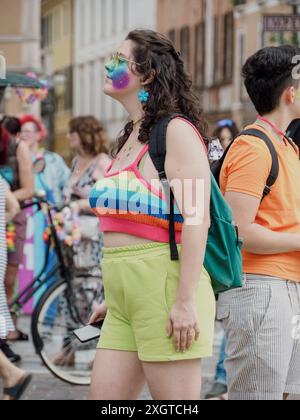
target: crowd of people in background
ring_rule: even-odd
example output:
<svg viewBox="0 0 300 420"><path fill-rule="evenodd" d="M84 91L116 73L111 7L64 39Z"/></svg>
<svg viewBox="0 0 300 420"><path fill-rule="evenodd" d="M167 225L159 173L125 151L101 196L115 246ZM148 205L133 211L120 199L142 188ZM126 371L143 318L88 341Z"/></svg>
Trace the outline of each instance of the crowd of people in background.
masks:
<svg viewBox="0 0 300 420"><path fill-rule="evenodd" d="M29 341L28 334L17 329L17 317L9 308L14 298L16 291L18 271L22 262L26 237L27 217L26 210L21 209L23 203L33 200L35 195L42 193L49 203L62 206L64 204L71 206L88 233L81 241L78 254L82 260L89 259L89 263L100 272L101 253L103 244L97 218L91 212L88 199L90 190L96 181L104 175L106 167L110 164L108 138L104 128L98 120L91 116L76 118L70 122L70 130L67 136L74 158L70 169L62 157L55 153L43 148L43 142L47 137L47 131L41 120L32 115L4 116L0 124L0 242L0 338L0 374L4 382L4 399L18 399L21 395L31 380L31 375L14 366L21 361L21 355L16 354L10 345L17 341ZM13 249L7 249L7 232L9 228L14 230L14 240ZM35 173L33 169L34 162L43 158L44 166L42 171ZM43 250L43 229L37 233L38 247ZM64 354L58 354L54 363L59 364L65 358ZM35 261L37 272L44 261L42 253L41 261ZM93 240L89 248L89 236L95 236L95 232L98 237L97 241ZM36 216L45 219L45 214L41 211ZM40 223L41 229L45 223Z"/></svg>
<svg viewBox="0 0 300 420"><path fill-rule="evenodd" d="M199 289L179 283L179 266L169 260L168 236L164 220L133 219L102 214L90 197L110 190L105 183L119 172L129 172L153 195L145 174L154 174L148 153L147 139L154 122L163 112L186 114L187 120L178 119L168 128L167 141L171 151L166 165L168 174L175 174L178 159L190 159L201 166L198 176L209 177L206 153L210 164L220 160L227 150L220 177L220 188L231 208L243 240L244 284L242 288L231 290L218 296L217 320L223 323L224 332L214 384L206 399L258 400L287 398L289 394L300 394L300 341L292 337L293 320L296 316L300 325L300 197L298 183L299 172L300 120L300 84L292 78L292 58L300 52L295 47L264 48L248 59L243 69L247 91L259 115L247 129L260 131L267 139L265 144L254 135L241 135L235 120L223 119L218 122L207 150L200 144L193 146L205 133L205 123L194 96L179 53L167 39L151 31L133 31L107 66L106 94L121 102L130 115L130 120L119 139L112 158L107 134L102 123L91 115L71 119L67 136L73 156L70 168L58 154L41 148L48 134L41 120L31 115L3 117L0 123L0 375L4 384L4 399L19 399L31 380L31 375L15 366L22 358L13 351L12 342L29 340L29 336L18 328L16 316L8 309L14 297L18 271L23 259L27 217L22 205L42 190L50 203L68 204L78 216L83 232L77 251L79 265L92 265L101 272L104 245L106 240L105 268L107 299L92 316L92 322L106 318L94 367L92 393L94 399L133 395L144 384L144 373L156 399L162 396L190 397L198 394L201 383L201 366L195 360L213 351L209 326L214 304L209 305L212 292L206 271L203 267L200 284L207 295L207 314L198 303L186 303L184 296L189 293L199 294ZM173 307L167 326L167 338L174 336L176 351L166 337L160 337L161 325L154 331L148 331L137 319L139 315L144 319L149 304L139 291L147 280L147 300L155 302L162 266L169 283L164 310L157 306L157 325L164 320L166 306ZM206 238L209 227L195 238L184 224L184 219L177 219L176 232L177 245L182 245L182 277L191 262L192 242L200 246L199 238ZM6 226L13 226L15 237L13 251L6 248ZM194 331L176 323L180 317L194 320ZM39 159L46 161L44 171L35 174L32 165ZM188 373L190 378L184 382L185 392L176 379ZM63 349L55 358L56 365L66 361ZM185 152L180 144L184 139L190 150ZM131 306L120 298L130 295ZM268 186L270 175L274 177L272 187ZM103 230L96 214L103 218ZM275 149L276 159L267 149ZM207 325L197 328L207 318ZM277 161L277 171L271 174ZM199 278L201 269L195 266ZM175 145L171 148L170 135ZM105 373L99 378L99 369ZM158 348L150 347L154 341ZM121 284L115 283L117 275ZM117 265L117 258L124 263ZM139 355L139 360L130 355Z"/></svg>

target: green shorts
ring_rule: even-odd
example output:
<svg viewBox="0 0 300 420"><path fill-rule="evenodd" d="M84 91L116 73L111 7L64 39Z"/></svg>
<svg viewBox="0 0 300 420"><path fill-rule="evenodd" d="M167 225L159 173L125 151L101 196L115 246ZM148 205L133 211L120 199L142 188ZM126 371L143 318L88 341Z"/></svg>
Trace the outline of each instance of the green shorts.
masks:
<svg viewBox="0 0 300 420"><path fill-rule="evenodd" d="M105 298L108 308L108 312L103 326L98 348L123 351L137 352L139 359L144 362L163 362L195 359L212 356L214 327L216 305L209 275L204 268L200 279L197 291L197 303L200 326L200 337L186 353L178 353L175 349L173 339L166 336L167 323L171 308L175 302L179 279L180 267L179 261L171 261L169 244L151 243L123 248L104 248L104 256L102 264Z"/></svg>

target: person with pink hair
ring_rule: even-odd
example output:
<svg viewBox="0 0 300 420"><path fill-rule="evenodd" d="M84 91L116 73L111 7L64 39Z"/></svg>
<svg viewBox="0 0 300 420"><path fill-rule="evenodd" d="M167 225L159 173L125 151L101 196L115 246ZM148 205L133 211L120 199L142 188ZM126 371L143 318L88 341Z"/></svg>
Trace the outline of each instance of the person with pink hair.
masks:
<svg viewBox="0 0 300 420"><path fill-rule="evenodd" d="M32 115L25 115L19 118L11 116L5 116L2 121L3 126L10 135L18 141L20 145L26 147L29 151L29 160L31 155L31 161L33 162L42 157L45 161L45 168L43 172L34 175L34 191L39 192L44 191L47 200L53 204L58 204L62 203L62 192L69 175L69 170L65 162L59 155L41 148L41 142L47 138L47 131L43 123L36 117ZM45 218L44 213L40 212L34 216L35 235L34 239L35 249L38 253L35 259L35 275L39 272L42 267L44 260L45 247L43 239L43 233L45 226ZM28 341L28 335L18 330L16 325L16 331L9 334L8 340L13 341ZM19 254L19 259L17 269L14 273L14 279L18 273L19 265L23 259L23 247ZM22 237L24 244L26 241L26 225L25 223ZM11 288L8 293L9 299L12 302L13 292ZM16 316L13 321L17 324ZM12 280L5 283L12 284ZM22 214L26 216L26 210Z"/></svg>
<svg viewBox="0 0 300 420"><path fill-rule="evenodd" d="M20 139L27 144L33 156L33 159L43 158L46 164L44 172L41 174L37 174L35 178L35 190L37 191L44 190L47 196L47 199L54 204L62 204L62 193L70 174L70 171L62 157L57 154L41 148L41 142L47 138L48 134L44 125L40 119L32 115L25 115L20 118L21 128Z"/></svg>

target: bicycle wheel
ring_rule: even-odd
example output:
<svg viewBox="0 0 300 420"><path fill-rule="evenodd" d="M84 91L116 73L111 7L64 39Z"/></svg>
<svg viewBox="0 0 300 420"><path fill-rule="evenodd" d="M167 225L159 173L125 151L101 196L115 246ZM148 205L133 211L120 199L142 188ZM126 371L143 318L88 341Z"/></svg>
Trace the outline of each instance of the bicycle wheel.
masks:
<svg viewBox="0 0 300 420"><path fill-rule="evenodd" d="M96 351L97 339L86 344L82 344L77 340L73 334L74 330L86 325L93 310L93 305L101 300L102 292L102 288L98 278L87 277L74 279L70 288L66 282L62 281L56 283L43 295L38 303L33 315L31 328L34 345L37 353L41 358L46 367L58 378L65 382L75 385L90 385L92 366Z"/></svg>

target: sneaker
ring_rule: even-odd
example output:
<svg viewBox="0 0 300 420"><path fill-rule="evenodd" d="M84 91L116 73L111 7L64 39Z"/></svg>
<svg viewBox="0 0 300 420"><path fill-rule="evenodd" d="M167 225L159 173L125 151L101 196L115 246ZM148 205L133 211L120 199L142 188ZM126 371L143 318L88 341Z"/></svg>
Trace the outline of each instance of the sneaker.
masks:
<svg viewBox="0 0 300 420"><path fill-rule="evenodd" d="M206 394L205 397L206 400L213 399L227 400L228 398L227 396L228 390L227 386L223 384L219 383L216 382L213 386L209 393Z"/></svg>
<svg viewBox="0 0 300 420"><path fill-rule="evenodd" d="M10 347L5 340L1 340L1 347L0 345L1 350L7 358L11 363L17 363L21 361L21 356L14 353L12 349Z"/></svg>

